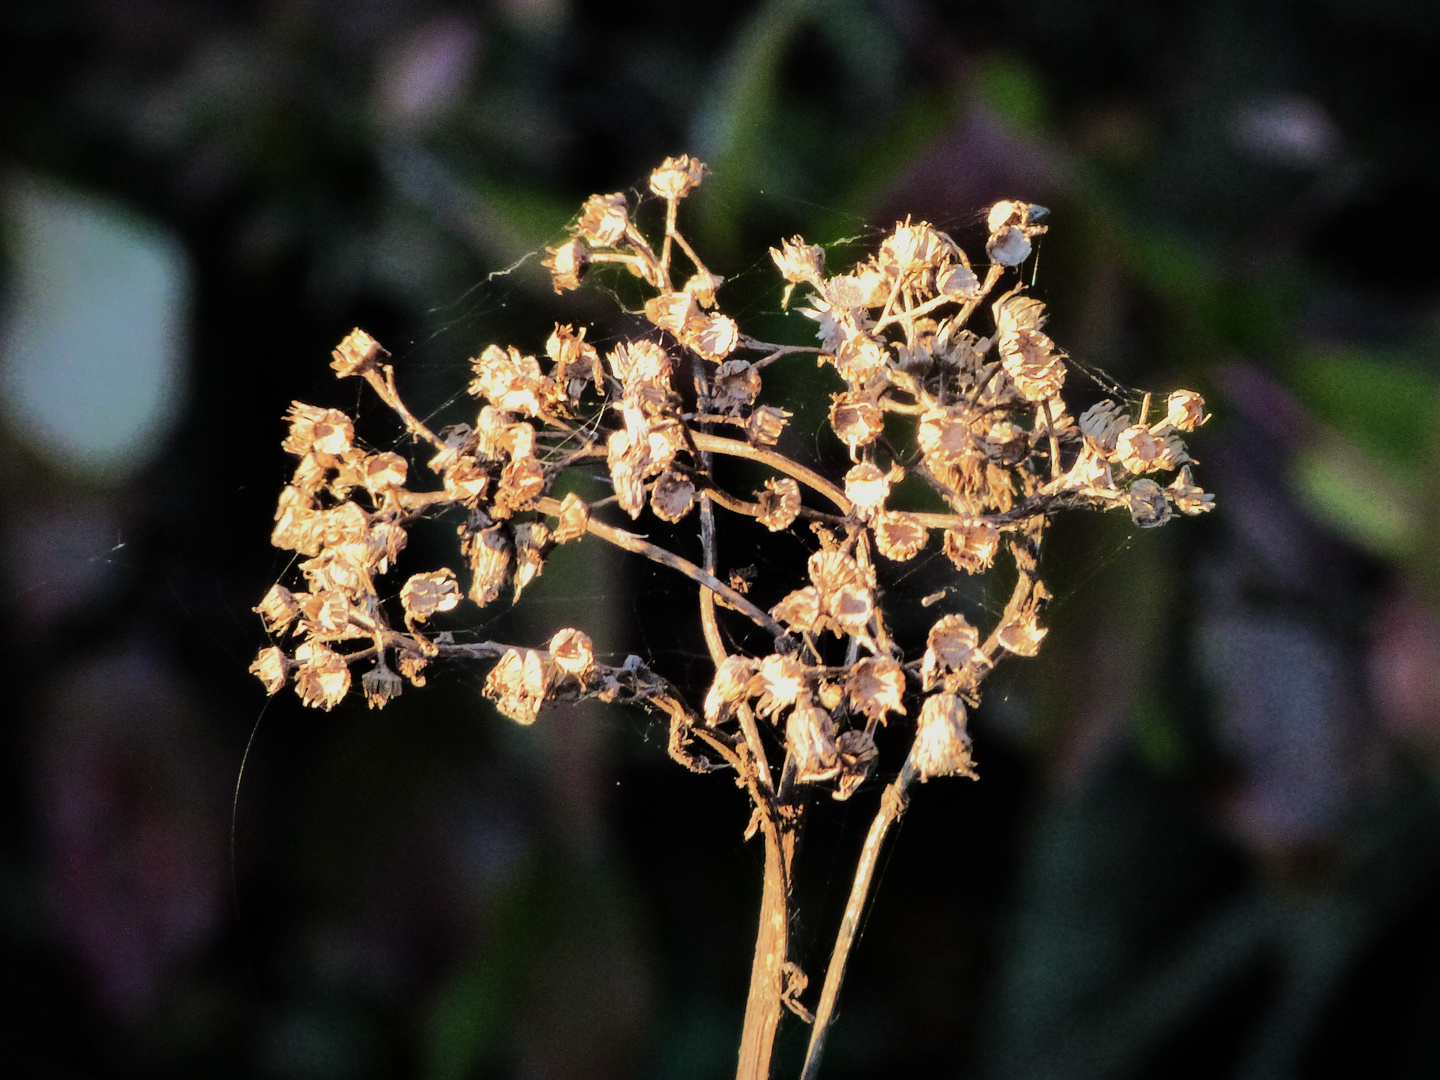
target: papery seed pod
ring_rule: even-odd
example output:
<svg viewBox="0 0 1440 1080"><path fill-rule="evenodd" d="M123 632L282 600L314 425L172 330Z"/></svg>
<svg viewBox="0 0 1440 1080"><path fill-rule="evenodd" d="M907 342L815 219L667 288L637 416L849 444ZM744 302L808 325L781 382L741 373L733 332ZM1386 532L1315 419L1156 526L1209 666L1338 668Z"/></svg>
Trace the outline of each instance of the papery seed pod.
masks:
<svg viewBox="0 0 1440 1080"><path fill-rule="evenodd" d="M972 269L965 265L951 265L936 273L935 287L937 294L947 296L955 300L966 300L977 299L982 293L980 281Z"/></svg>
<svg viewBox="0 0 1440 1080"><path fill-rule="evenodd" d="M956 464L974 453L974 443L968 411L962 407L933 408L924 414L917 429L916 440L930 465Z"/></svg>
<svg viewBox="0 0 1440 1080"><path fill-rule="evenodd" d="M545 662L536 651L510 648L489 673L482 692L493 701L501 713L523 725L531 725L536 719L550 686Z"/></svg>
<svg viewBox="0 0 1440 1080"><path fill-rule="evenodd" d="M695 297L696 301L704 308L713 308L717 305L715 293L725 279L704 269L696 271L686 282L682 290Z"/></svg>
<svg viewBox="0 0 1440 1080"><path fill-rule="evenodd" d="M553 375L556 382L563 387L572 403L577 402L586 384L594 384L602 393L604 387L602 371L597 350L585 340L586 329L582 326L578 332L568 325L563 326L557 323L551 336L547 341L546 352L555 365Z"/></svg>
<svg viewBox="0 0 1440 1080"><path fill-rule="evenodd" d="M576 227L581 235L594 247L614 247L624 238L628 224L628 205L625 197L621 192L607 195L592 195L584 204Z"/></svg>
<svg viewBox="0 0 1440 1080"><path fill-rule="evenodd" d="M551 540L550 530L543 521L533 521L514 526L515 555L514 590L513 603L518 603L524 588L542 572L545 552Z"/></svg>
<svg viewBox="0 0 1440 1080"><path fill-rule="evenodd" d="M816 632L823 629L823 613L819 592L812 586L793 591L770 610L773 617L798 632Z"/></svg>
<svg viewBox="0 0 1440 1080"><path fill-rule="evenodd" d="M746 422L746 433L753 443L766 446L774 445L778 440L791 414L787 411L771 406L759 406L752 411Z"/></svg>
<svg viewBox="0 0 1440 1080"><path fill-rule="evenodd" d="M511 542L502 525L497 524L470 535L465 543L465 551L469 558L472 575L470 598L478 605L483 606L495 600L503 589L510 573L512 552Z"/></svg>
<svg viewBox="0 0 1440 1080"><path fill-rule="evenodd" d="M808 693L801 693L786 721L786 747L793 756L796 769L796 781L800 783L823 782L834 778L840 771L839 753L836 745L833 719L825 712L815 707Z"/></svg>
<svg viewBox="0 0 1440 1080"><path fill-rule="evenodd" d="M462 503L472 505L486 494L490 481L489 473L476 458L467 455L457 458L445 471L443 477L444 489L449 498Z"/></svg>
<svg viewBox="0 0 1440 1080"><path fill-rule="evenodd" d="M1127 500L1131 516L1135 524L1142 528L1151 528L1161 526L1169 520L1171 513L1164 489L1155 481L1145 478L1134 481L1129 488Z"/></svg>
<svg viewBox="0 0 1440 1080"><path fill-rule="evenodd" d="M1136 474L1155 471L1169 471L1190 460L1182 444L1176 436L1157 434L1146 426L1137 424L1125 429L1117 438L1114 458L1129 471Z"/></svg>
<svg viewBox="0 0 1440 1080"><path fill-rule="evenodd" d="M1192 432L1202 425L1208 418L1204 413L1204 400L1200 394L1186 390L1176 390L1170 394L1167 400L1167 423L1181 431Z"/></svg>
<svg viewBox="0 0 1440 1080"><path fill-rule="evenodd" d="M367 705L371 708L382 708L392 699L399 696L404 688L401 677L386 666L382 655L376 667L362 676L362 689Z"/></svg>
<svg viewBox="0 0 1440 1080"><path fill-rule="evenodd" d="M792 284L809 283L818 288L822 288L822 277L825 257L823 248L806 244L801 236L796 235L789 240L782 241L780 249L770 248L770 255L782 277Z"/></svg>
<svg viewBox="0 0 1440 1080"><path fill-rule="evenodd" d="M923 689L928 690L932 688L939 673L945 671L962 671L976 655L979 642L979 631L961 615L957 613L943 616L932 626L927 639L927 649L922 662L921 673Z"/></svg>
<svg viewBox="0 0 1440 1080"><path fill-rule="evenodd" d="M339 377L362 375L376 368L377 364L390 356L389 352L379 345L377 341L363 330L355 327L332 352L332 367Z"/></svg>
<svg viewBox="0 0 1440 1080"><path fill-rule="evenodd" d="M437 474L441 474L455 463L460 457L473 454L478 446L478 437L469 425L458 424L443 428L439 435L443 447L428 461L428 467Z"/></svg>
<svg viewBox="0 0 1440 1080"><path fill-rule="evenodd" d="M834 432L853 452L856 448L873 442L883 430L884 416L872 393L851 392L833 395L829 419Z"/></svg>
<svg viewBox="0 0 1440 1080"><path fill-rule="evenodd" d="M919 715L912 759L918 778L924 783L931 777L957 775L978 779L971 754L971 742L967 728L965 707L957 695L940 692L926 699Z"/></svg>
<svg viewBox="0 0 1440 1080"><path fill-rule="evenodd" d="M388 451L370 456L365 463L364 484L373 495L404 487L408 473L408 464L404 458L397 454Z"/></svg>
<svg viewBox="0 0 1440 1080"><path fill-rule="evenodd" d="M305 706L323 708L328 711L343 699L350 687L350 673L344 658L319 642L304 642L296 651L297 665L294 688Z"/></svg>
<svg viewBox="0 0 1440 1080"><path fill-rule="evenodd" d="M754 402L761 388L761 376L749 362L742 360L730 360L721 364L712 378L710 391L711 407L715 412L725 415L739 415Z"/></svg>
<svg viewBox="0 0 1440 1080"><path fill-rule="evenodd" d="M788 529L796 519L801 506L801 496L798 483L791 477L767 479L763 490L756 493L761 512L758 519L772 532Z"/></svg>
<svg viewBox="0 0 1440 1080"><path fill-rule="evenodd" d="M876 546L881 555L893 561L908 561L924 549L928 539L928 531L916 516L905 512L886 512L877 516L873 524Z"/></svg>
<svg viewBox="0 0 1440 1080"><path fill-rule="evenodd" d="M291 591L277 583L269 589L260 603L251 610L261 615L267 631L273 634L281 633L290 626L300 613L300 607Z"/></svg>
<svg viewBox="0 0 1440 1080"><path fill-rule="evenodd" d="M607 444L609 469L617 500L621 508L633 518L637 520L645 504L644 470L647 463L644 443L636 445L632 442L628 431L621 430L610 433Z"/></svg>
<svg viewBox="0 0 1440 1080"><path fill-rule="evenodd" d="M593 645L589 637L578 629L568 628L558 631L549 642L549 649L553 662L559 670L585 684L589 682L595 670Z"/></svg>
<svg viewBox="0 0 1440 1080"><path fill-rule="evenodd" d="M683 339L688 346L708 360L720 361L734 351L739 342L739 329L734 320L722 314L713 314L704 318L703 322L688 329Z"/></svg>
<svg viewBox="0 0 1440 1080"><path fill-rule="evenodd" d="M904 671L896 661L888 657L869 657L858 662L851 670L846 682L846 695L852 709L870 719L883 722L888 711L904 715L906 711L902 702L905 686Z"/></svg>
<svg viewBox="0 0 1440 1080"><path fill-rule="evenodd" d="M589 519L589 511L587 505L573 492L568 492L561 502L557 523L552 533L553 540L558 544L568 543L583 536L587 530Z"/></svg>
<svg viewBox="0 0 1440 1080"><path fill-rule="evenodd" d="M713 726L731 717L738 705L748 699L748 687L757 665L752 659L737 655L730 655L724 660L717 670L704 702L704 716L707 725Z"/></svg>
<svg viewBox="0 0 1440 1080"><path fill-rule="evenodd" d="M954 526L946 530L944 536L944 552L958 568L972 574L988 570L998 549L999 533L994 527L982 522Z"/></svg>
<svg viewBox="0 0 1440 1080"><path fill-rule="evenodd" d="M747 691L749 697L758 698L755 708L756 715L765 718L793 704L806 687L807 678L804 666L793 656L770 655L762 659L756 673L751 677Z"/></svg>
<svg viewBox="0 0 1440 1080"><path fill-rule="evenodd" d="M1065 379L1064 355L1040 329L1044 323L1043 305L1040 301L1013 291L992 305L997 331L996 341L1002 365L1025 399L1034 402L1045 401L1058 395Z"/></svg>
<svg viewBox="0 0 1440 1080"><path fill-rule="evenodd" d="M683 153L677 157L669 157L650 175L650 190L661 198L670 199L683 198L700 184L707 169L704 163Z"/></svg>
<svg viewBox="0 0 1440 1080"><path fill-rule="evenodd" d="M997 634L998 643L1008 651L1019 656L1032 657L1038 653L1039 645L1049 631L1038 626L1036 614L1033 610L1027 609L1022 611L1000 628Z"/></svg>
<svg viewBox="0 0 1440 1080"><path fill-rule="evenodd" d="M991 262L1002 266L1011 267L1019 266L1028 258L1032 250L1031 240L1022 229L1011 225L1006 225L991 234L986 246L986 250Z"/></svg>
<svg viewBox="0 0 1440 1080"><path fill-rule="evenodd" d="M280 648L271 646L261 650L248 670L263 682L267 695L274 695L283 687L286 681L289 664L288 658Z"/></svg>
<svg viewBox="0 0 1440 1080"><path fill-rule="evenodd" d="M884 344L867 334L857 334L840 343L835 355L836 369L851 387L858 390L868 386L886 367L889 354Z"/></svg>
<svg viewBox="0 0 1440 1080"><path fill-rule="evenodd" d="M1086 440L1098 451L1107 456L1114 453L1119 435L1130 426L1131 420L1115 402L1105 399L1090 407L1080 416L1079 425Z"/></svg>
<svg viewBox="0 0 1440 1080"><path fill-rule="evenodd" d="M695 485L688 477L670 470L665 470L656 481L651 492L651 507L655 514L663 520L675 523L684 518L694 506L696 493Z"/></svg>
<svg viewBox="0 0 1440 1080"><path fill-rule="evenodd" d="M854 729L841 733L837 739L837 748L840 760L840 779L833 798L840 802L848 799L870 774L878 758L878 753L872 735L864 729Z"/></svg>
<svg viewBox="0 0 1440 1080"><path fill-rule="evenodd" d="M850 469L843 480L846 497L852 502L857 518L867 521L883 507L884 500L888 497L892 477L870 462L861 462Z"/></svg>
<svg viewBox="0 0 1440 1080"><path fill-rule="evenodd" d="M453 571L445 568L435 571L416 574L410 577L402 588L400 597L407 619L417 622L424 622L435 614L454 610L461 598L461 593Z"/></svg>
<svg viewBox="0 0 1440 1080"><path fill-rule="evenodd" d="M1192 516L1211 511L1214 505L1214 495L1206 492L1194 485L1190 468L1187 464L1181 468L1180 472L1174 480L1165 490L1174 503L1176 509L1183 514Z"/></svg>
<svg viewBox="0 0 1440 1080"><path fill-rule="evenodd" d="M644 383L658 384L667 392L671 389L670 376L672 365L669 355L659 344L648 340L642 339L618 344L608 355L611 369L617 379L628 389L635 384Z"/></svg>
<svg viewBox="0 0 1440 1080"><path fill-rule="evenodd" d="M573 239L555 248L547 248L548 257L542 261L542 266L551 271L553 288L556 294L578 288L582 279L590 266L591 258L589 250L580 238Z"/></svg>

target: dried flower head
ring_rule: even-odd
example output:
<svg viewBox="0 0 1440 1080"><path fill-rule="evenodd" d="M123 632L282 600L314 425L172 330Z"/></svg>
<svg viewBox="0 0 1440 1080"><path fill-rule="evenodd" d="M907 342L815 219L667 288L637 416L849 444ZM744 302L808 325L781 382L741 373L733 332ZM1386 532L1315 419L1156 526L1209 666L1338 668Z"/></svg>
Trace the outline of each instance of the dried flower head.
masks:
<svg viewBox="0 0 1440 1080"><path fill-rule="evenodd" d="M535 650L511 649L506 651L487 677L483 692L494 702L501 713L523 725L529 725L535 721L549 689L549 681L545 662Z"/></svg>
<svg viewBox="0 0 1440 1080"><path fill-rule="evenodd" d="M567 628L559 631L553 636L549 644L549 649L553 662L559 670L583 683L589 682L595 670L595 660L592 642L588 635L576 629Z"/></svg>
<svg viewBox="0 0 1440 1080"><path fill-rule="evenodd" d="M655 194L665 199L677 199L685 197L700 184L706 169L704 162L683 154L677 157L668 157L650 176L650 188Z"/></svg>
<svg viewBox="0 0 1440 1080"><path fill-rule="evenodd" d="M594 247L613 247L623 239L629 224L627 200L621 192L607 195L592 195L583 206L576 227L580 235Z"/></svg>
<svg viewBox="0 0 1440 1080"><path fill-rule="evenodd" d="M438 571L416 574L409 578L401 591L401 601L408 619L420 622L426 621L435 614L452 610L458 605L461 595L454 573L446 567Z"/></svg>
<svg viewBox="0 0 1440 1080"><path fill-rule="evenodd" d="M763 490L756 494L761 511L759 519L772 532L787 530L797 518L801 505L801 497L798 483L789 477L767 479Z"/></svg>
<svg viewBox="0 0 1440 1080"><path fill-rule="evenodd" d="M923 783L932 777L958 775L978 780L971 755L971 741L967 728L965 706L956 694L940 693L927 697L920 711L912 759L918 777Z"/></svg>

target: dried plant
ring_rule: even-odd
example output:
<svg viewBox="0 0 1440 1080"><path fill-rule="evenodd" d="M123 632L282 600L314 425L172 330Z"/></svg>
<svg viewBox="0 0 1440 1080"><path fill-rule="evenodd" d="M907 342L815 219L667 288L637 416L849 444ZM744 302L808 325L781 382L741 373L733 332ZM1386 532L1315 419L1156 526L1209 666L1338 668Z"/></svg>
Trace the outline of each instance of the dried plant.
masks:
<svg viewBox="0 0 1440 1080"><path fill-rule="evenodd" d="M307 705L329 709L347 696L357 664L366 701L381 707L441 657L494 661L484 691L509 718L530 725L547 702L587 698L649 705L669 717L669 754L694 772L729 770L754 804L748 835L764 837L764 890L738 1067L741 1080L769 1077L774 1034L786 1007L813 1026L803 1076L814 1077L878 855L916 780L975 775L966 712L979 704L981 683L1003 655L1035 656L1046 634L1038 619L1047 595L1037 568L1047 518L1068 508L1121 509L1143 528L1211 509L1212 497L1194 485L1181 435L1204 421L1200 396L1176 390L1153 421L1148 394L1133 418L1108 399L1072 418L1062 396L1067 358L1043 331L1045 308L1018 281L1001 294L998 286L1026 260L1047 212L1039 206L1005 201L991 208L983 279L952 238L926 224L899 223L874 255L846 273L826 276L823 250L797 237L770 251L778 270L818 326L819 347L774 346L748 337L717 305L721 279L708 270L677 227L678 204L703 181L704 165L686 155L665 161L649 180L666 209L659 244L642 235L624 194L594 195L546 264L557 292L576 288L593 265L619 263L645 284L648 331L601 354L581 329L556 324L541 360L518 347L490 345L474 361L470 393L481 402L476 423L432 431L402 403L386 350L358 328L333 353L337 375L364 379L427 455L431 484L413 487L406 457L359 447L351 418L336 410L294 403L284 448L300 460L279 501L272 543L303 556L304 592L276 584L257 607L272 634L297 634L295 648L266 647L252 667L272 694L289 682ZM612 544L694 580L714 677L698 703L635 655L616 667L600 662L582 629L560 629L542 649L431 633L427 624L464 600L491 605L510 587L517 601L555 547L584 538ZM887 737L910 741L902 768L880 795L814 1013L803 1003L807 982L788 945L796 839L816 788L847 800L875 769L882 726L912 715ZM1005 549L1015 578L1004 612L986 631L938 604L922 655L907 655L892 635L884 605L898 565L918 556L935 534L959 574L986 574ZM718 507L779 532L805 518L816 538L805 568L765 566L795 588L767 612L717 575ZM776 448L791 414L760 398L765 367L806 354L836 370L829 421L850 462L806 464ZM412 575L388 603L377 589L420 516L455 515L469 590L449 567ZM601 519L613 503L632 519L699 520L701 565ZM749 497L716 485L715 456L743 457L775 473ZM615 494L592 503L549 493L572 470L607 473ZM933 488L943 513L891 509L891 489L910 476ZM984 336L969 324L985 303L994 323ZM692 272L677 288L680 256ZM1151 474L1176 473L1164 487Z"/></svg>

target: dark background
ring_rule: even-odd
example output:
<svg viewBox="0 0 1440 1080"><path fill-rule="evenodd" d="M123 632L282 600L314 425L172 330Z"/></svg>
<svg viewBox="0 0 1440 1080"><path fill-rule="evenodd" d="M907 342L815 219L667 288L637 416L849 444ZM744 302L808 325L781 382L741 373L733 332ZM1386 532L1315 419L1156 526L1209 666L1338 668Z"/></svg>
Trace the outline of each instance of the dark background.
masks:
<svg viewBox="0 0 1440 1080"><path fill-rule="evenodd" d="M1151 4L1032 0L987 5L894 0L703 5L516 0L491 5L369 0L187 4L172 0L14 0L0 8L0 180L5 192L0 584L6 706L0 757L0 1050L6 1075L48 1077L723 1077L733 1069L759 889L759 848L743 845L744 801L724 778L691 776L666 759L660 722L636 711L572 708L519 730L480 698L481 671L450 667L384 711L305 712L288 690L269 704L246 667L265 635L249 608L287 568L267 537L286 463L278 445L290 399L354 409L367 439L395 441L388 418L327 371L328 349L358 323L394 350L403 391L417 410L462 417L466 359L492 340L538 350L554 317L625 323L605 291L555 301L534 259L492 277L558 237L588 193L635 189L667 153L697 152L714 170L686 218L743 328L802 342L807 328L783 317L765 247L798 230L842 265L900 216L926 218L969 242L988 202L1017 196L1053 207L1036 279L1084 394L1089 370L1133 388L1202 390L1217 417L1193 442L1216 513L1137 536L1124 520L1066 521L1047 542L1051 634L1040 657L999 670L973 726L982 781L927 784L898 832L844 992L827 1077L1426 1077L1440 1074L1440 483L1440 261L1437 257L1439 7L1410 0ZM472 613L465 630L532 640L577 621L616 659L634 650L679 679L706 677L688 587L583 546L553 564L516 612ZM798 940L814 982L879 785L820 808L801 856ZM103 242L153 255L154 281L93 253ZM779 1075L794 1075L806 1032L792 1019L782 1031ZM157 294L174 327L145 350L146 305ZM768 386L823 397L828 384L778 372ZM101 408L121 432L107 444L80 408ZM445 529L415 543L443 559Z"/></svg>

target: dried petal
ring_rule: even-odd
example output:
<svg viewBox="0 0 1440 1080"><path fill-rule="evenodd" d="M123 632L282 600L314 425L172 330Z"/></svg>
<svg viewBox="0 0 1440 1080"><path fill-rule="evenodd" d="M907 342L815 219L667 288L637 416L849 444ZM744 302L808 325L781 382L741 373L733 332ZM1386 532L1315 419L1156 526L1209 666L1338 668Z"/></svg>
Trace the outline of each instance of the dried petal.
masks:
<svg viewBox="0 0 1440 1080"><path fill-rule="evenodd" d="M998 643L1008 651L1020 656L1033 656L1037 654L1040 643L1049 631L1038 626L1037 618L1034 611L1028 609L1021 612L999 629L997 636Z"/></svg>
<svg viewBox="0 0 1440 1080"><path fill-rule="evenodd" d="M502 525L497 524L468 535L464 545L464 550L469 559L472 576L470 597L476 604L483 606L495 600L503 589L510 572L512 549L511 542Z"/></svg>
<svg viewBox="0 0 1440 1080"><path fill-rule="evenodd" d="M759 698L754 709L757 716L766 717L794 703L801 692L805 690L807 681L805 667L792 656L770 655L761 660L758 672L749 680L748 696Z"/></svg>
<svg viewBox="0 0 1440 1080"><path fill-rule="evenodd" d="M734 351L739 341L739 329L734 320L722 314L713 314L704 318L702 323L690 329L684 338L685 343L706 359L713 361L720 361Z"/></svg>
<svg viewBox="0 0 1440 1080"><path fill-rule="evenodd" d="M1044 323L1043 303L1033 298L1012 291L996 303L993 308L997 331L996 341L1003 367L1024 397L1030 401L1043 401L1058 395L1065 378L1064 354L1057 350L1052 340L1040 330Z"/></svg>
<svg viewBox="0 0 1440 1080"><path fill-rule="evenodd" d="M963 460L974 452L974 443L967 411L959 407L931 409L923 415L917 430L917 442L931 466L953 464Z"/></svg>
<svg viewBox="0 0 1440 1080"><path fill-rule="evenodd" d="M1182 431L1193 432L1209 418L1204 414L1204 400L1200 394L1186 390L1178 390L1171 393L1167 400L1167 423Z"/></svg>
<svg viewBox="0 0 1440 1080"><path fill-rule="evenodd" d="M819 592L812 586L793 591L770 610L773 617L797 632L815 632L822 628L822 610Z"/></svg>
<svg viewBox="0 0 1440 1080"><path fill-rule="evenodd" d="M1114 401L1106 399L1097 403L1080 415L1079 426L1086 440L1098 451L1107 456L1114 453L1119 434L1131 425L1131 420Z"/></svg>
<svg viewBox="0 0 1440 1080"><path fill-rule="evenodd" d="M646 318L658 327L683 340L703 327L707 319L693 295L684 291L663 293L650 299L645 305Z"/></svg>
<svg viewBox="0 0 1440 1080"><path fill-rule="evenodd" d="M1165 490L1174 503L1176 509L1184 514L1192 516L1212 510L1214 505L1214 495L1206 492L1194 485L1190 467L1187 465L1182 467L1179 474Z"/></svg>
<svg viewBox="0 0 1440 1080"><path fill-rule="evenodd" d="M808 283L821 288L825 256L824 251L820 246L807 245L801 236L797 235L788 240L782 241L780 249L770 248L770 255L782 277L791 284Z"/></svg>
<svg viewBox="0 0 1440 1080"><path fill-rule="evenodd" d="M858 564L849 554L837 549L825 549L814 553L810 556L807 565L808 572L814 585L824 597L849 584L863 584Z"/></svg>
<svg viewBox="0 0 1440 1080"><path fill-rule="evenodd" d="M248 670L263 682L267 695L274 695L285 685L289 662L283 651L277 647L272 646L261 650L256 659Z"/></svg>
<svg viewBox="0 0 1440 1080"><path fill-rule="evenodd" d="M873 720L884 721L886 712L894 712L904 716L906 711L902 703L905 685L903 669L896 661L888 657L869 657L858 662L852 669L846 681L846 694L852 709Z"/></svg>
<svg viewBox="0 0 1440 1080"><path fill-rule="evenodd" d="M987 253L993 263L1011 267L1018 266L1028 258L1032 249L1031 241L1023 229L1010 225L1005 225L991 234L986 246Z"/></svg>
<svg viewBox="0 0 1440 1080"><path fill-rule="evenodd" d="M514 526L515 557L513 602L518 603L524 588L542 572L545 552L551 538L550 530L543 521L533 521Z"/></svg>
<svg viewBox="0 0 1440 1080"><path fill-rule="evenodd" d="M594 384L598 387L603 387L599 357L595 347L585 341L586 328L582 327L578 332L568 325L557 324L546 345L546 353L554 363L553 378L562 387L572 403L577 401L586 384Z"/></svg>
<svg viewBox="0 0 1440 1080"><path fill-rule="evenodd" d="M686 282L684 286L684 291L694 296L699 304L705 308L713 308L716 304L715 292L725 280L721 277L713 274L706 270L701 269L696 271Z"/></svg>
<svg viewBox="0 0 1440 1080"><path fill-rule="evenodd" d="M1169 434L1158 434L1146 426L1137 424L1127 428L1121 432L1116 441L1114 458L1134 474L1173 469L1189 460L1183 445L1176 436Z"/></svg>
<svg viewBox="0 0 1440 1080"><path fill-rule="evenodd" d="M967 300L979 298L982 291L978 277L968 265L952 265L936 273L935 287L937 294L947 296L957 300Z"/></svg>
<svg viewBox="0 0 1440 1080"><path fill-rule="evenodd" d="M926 699L919 715L912 759L917 775L923 783L936 776L960 775L978 780L971 754L971 742L967 728L965 707L957 695L941 692Z"/></svg>
<svg viewBox="0 0 1440 1080"><path fill-rule="evenodd" d="M826 596L826 611L843 633L865 637L874 612L874 599L869 589L857 583L842 586Z"/></svg>
<svg viewBox="0 0 1440 1080"><path fill-rule="evenodd" d="M493 344L485 349L480 356L471 361L475 376L467 388L472 396L486 399L499 410L536 417L542 410L541 393L542 375L535 357L522 354L514 345L505 350Z"/></svg>
<svg viewBox="0 0 1440 1080"><path fill-rule="evenodd" d="M662 347L653 341L642 339L618 344L608 356L612 371L627 389L637 384L646 383L657 384L668 392L670 388L670 374L672 367L670 357Z"/></svg>

